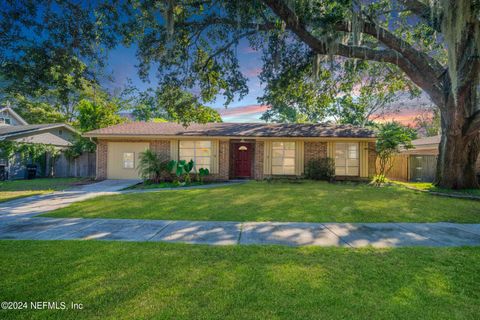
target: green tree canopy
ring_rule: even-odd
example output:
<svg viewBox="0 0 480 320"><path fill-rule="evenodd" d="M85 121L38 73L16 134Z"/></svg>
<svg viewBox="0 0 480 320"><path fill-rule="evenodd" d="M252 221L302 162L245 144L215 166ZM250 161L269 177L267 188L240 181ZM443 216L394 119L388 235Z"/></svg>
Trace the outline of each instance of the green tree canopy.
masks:
<svg viewBox="0 0 480 320"><path fill-rule="evenodd" d="M378 174L381 176L386 176L393 165L392 160L393 155L399 152L403 149L413 149L412 140L416 139L417 135L416 131L412 128L404 126L397 122L389 122L378 125L377 141L376 144L377 157L379 161L379 170Z"/></svg>
<svg viewBox="0 0 480 320"><path fill-rule="evenodd" d="M81 131L88 131L97 129L121 123L127 120L118 115L118 106L113 103L97 103L87 100L82 100L77 104L78 115L77 119L79 127Z"/></svg>

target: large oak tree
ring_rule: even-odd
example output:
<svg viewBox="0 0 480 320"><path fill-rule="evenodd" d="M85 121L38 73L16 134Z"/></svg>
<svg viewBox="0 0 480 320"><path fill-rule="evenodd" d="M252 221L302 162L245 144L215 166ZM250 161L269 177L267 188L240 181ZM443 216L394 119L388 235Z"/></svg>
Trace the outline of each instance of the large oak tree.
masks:
<svg viewBox="0 0 480 320"><path fill-rule="evenodd" d="M440 110L442 121L442 135L439 151L437 174L437 184L443 187L457 188L478 187L475 171L476 163L480 150L480 107L478 98L480 70L480 6L477 0L442 0L425 2L416 0L378 1L343 0L331 1L309 0L193 1L180 1L170 0L161 3L154 1L135 1L135 6L126 14L131 18L126 25L131 28L127 38L140 42L139 56L144 73L152 61L160 62L159 73L174 78L185 86L198 87L203 98L207 101L220 93L224 94L228 103L237 94L243 95L245 91L245 79L239 72L236 48L240 40L246 38L254 48L260 48L268 53L271 61L278 59L285 47L301 43L307 47L312 55L342 56L347 58L368 60L394 65L427 94ZM360 36L364 36L364 42L359 41ZM163 13L163 18L159 18L158 12Z"/></svg>
<svg viewBox="0 0 480 320"><path fill-rule="evenodd" d="M373 61L390 65L402 72L428 95L441 112L442 137L439 149L437 183L443 187L457 188L478 187L475 175L476 161L480 151L480 106L478 100L480 69L480 5L478 0L396 0L223 0L135 0L95 2L96 8L77 7L68 10L70 1L64 0L56 4L86 21L95 22L82 24L79 29L65 23L63 16L57 14L54 20L58 22L48 24L63 31L51 33L59 46L71 46L77 49L71 51L82 58L91 54L90 48L97 48L99 42L105 42L105 47L111 47L117 40L138 46L139 74L146 78L152 65L156 66L160 86L176 86L189 90L195 90L204 102L213 101L218 95L224 95L226 106L237 97L247 94L246 78L240 72L237 49L239 42L246 38L253 48L264 51L265 64L277 64L286 47L301 45L306 48L305 53L318 62L317 56L340 57ZM20 16L30 14L28 10L19 10L18 20L27 25L31 21ZM16 33L10 31L0 42L9 43ZM65 34L73 35L64 39Z"/></svg>

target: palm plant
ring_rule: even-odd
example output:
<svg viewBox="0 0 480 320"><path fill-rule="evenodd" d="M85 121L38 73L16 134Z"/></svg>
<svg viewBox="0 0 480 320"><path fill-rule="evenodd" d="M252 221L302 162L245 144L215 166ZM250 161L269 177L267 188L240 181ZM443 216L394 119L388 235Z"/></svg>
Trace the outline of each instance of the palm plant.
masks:
<svg viewBox="0 0 480 320"><path fill-rule="evenodd" d="M167 163L160 160L156 153L149 149L141 153L140 152L139 163L137 169L143 180L150 180L155 183L157 183L161 180L162 176L167 170Z"/></svg>

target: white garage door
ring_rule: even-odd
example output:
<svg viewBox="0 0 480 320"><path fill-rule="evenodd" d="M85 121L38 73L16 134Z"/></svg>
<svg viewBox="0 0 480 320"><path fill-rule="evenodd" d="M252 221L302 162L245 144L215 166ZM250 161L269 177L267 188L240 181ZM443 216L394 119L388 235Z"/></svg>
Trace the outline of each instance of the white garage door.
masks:
<svg viewBox="0 0 480 320"><path fill-rule="evenodd" d="M137 167L139 159L139 154L149 148L149 142L108 142L107 179L139 179L140 177L138 173Z"/></svg>

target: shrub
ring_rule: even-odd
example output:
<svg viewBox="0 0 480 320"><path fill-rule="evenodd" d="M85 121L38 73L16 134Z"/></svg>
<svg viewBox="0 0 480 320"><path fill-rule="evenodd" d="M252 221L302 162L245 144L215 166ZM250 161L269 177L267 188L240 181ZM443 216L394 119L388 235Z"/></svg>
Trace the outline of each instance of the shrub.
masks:
<svg viewBox="0 0 480 320"><path fill-rule="evenodd" d="M332 181L335 176L335 168L334 159L330 158L322 158L320 159L313 159L308 162L306 168L305 174L307 178L314 180L321 180Z"/></svg>
<svg viewBox="0 0 480 320"><path fill-rule="evenodd" d="M167 167L169 172L174 172L178 180L182 178L183 177L185 183L188 184L191 182L191 178L190 174L192 170L193 170L195 166L195 163L192 158L188 163L184 160L175 161L177 160L171 160L167 163Z"/></svg>
<svg viewBox="0 0 480 320"><path fill-rule="evenodd" d="M148 149L140 154L138 167L139 173L144 180L150 180L155 183L157 183L162 180L169 175L168 166L168 161L161 161L155 152L149 149Z"/></svg>
<svg viewBox="0 0 480 320"><path fill-rule="evenodd" d="M197 181L202 183L204 182L204 178L210 174L210 172L208 168L201 168L198 170L197 177Z"/></svg>

